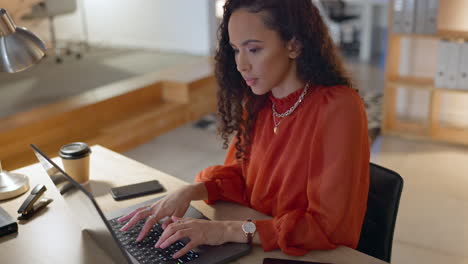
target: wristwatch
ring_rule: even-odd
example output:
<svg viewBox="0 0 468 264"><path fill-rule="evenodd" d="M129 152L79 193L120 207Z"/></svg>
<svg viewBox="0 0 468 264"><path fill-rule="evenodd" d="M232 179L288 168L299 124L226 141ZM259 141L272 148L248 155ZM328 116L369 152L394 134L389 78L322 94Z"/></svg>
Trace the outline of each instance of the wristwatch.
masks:
<svg viewBox="0 0 468 264"><path fill-rule="evenodd" d="M252 244L253 238L256 232L256 226L254 222L253 223L251 219L249 219L242 224L242 229L244 232L247 238L247 242L248 244Z"/></svg>

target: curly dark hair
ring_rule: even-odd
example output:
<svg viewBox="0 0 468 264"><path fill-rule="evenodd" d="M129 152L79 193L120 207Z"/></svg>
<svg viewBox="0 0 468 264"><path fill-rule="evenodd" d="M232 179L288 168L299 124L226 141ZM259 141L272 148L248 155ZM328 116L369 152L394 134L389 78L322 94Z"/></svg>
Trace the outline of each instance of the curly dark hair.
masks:
<svg viewBox="0 0 468 264"><path fill-rule="evenodd" d="M267 100L267 95L255 95L247 85L236 67L234 51L230 44L228 25L231 15L237 10L242 8L252 13L262 13L262 18L266 27L276 31L285 43L294 38L300 43L302 47L299 55L296 59L298 77L305 83L309 82L312 86L316 85L327 86L343 85L351 87L351 81L345 73L344 68L325 24L317 8L313 5L311 0L227 0L224 7L224 15L218 30L219 45L215 57L215 73L219 87L218 94L218 114L219 120L218 131L224 142L223 147L228 148L229 136L235 133L236 141L236 159L247 159L253 127L258 112Z"/></svg>

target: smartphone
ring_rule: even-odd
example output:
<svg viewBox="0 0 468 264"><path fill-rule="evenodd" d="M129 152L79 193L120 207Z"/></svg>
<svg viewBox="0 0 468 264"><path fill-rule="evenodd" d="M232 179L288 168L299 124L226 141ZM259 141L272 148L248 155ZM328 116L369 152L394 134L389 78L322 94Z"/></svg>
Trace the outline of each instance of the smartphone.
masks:
<svg viewBox="0 0 468 264"><path fill-rule="evenodd" d="M161 192L164 191L164 187L156 180L152 180L150 181L117 187L111 188L111 194L114 200L118 201L142 196Z"/></svg>
<svg viewBox="0 0 468 264"><path fill-rule="evenodd" d="M316 262L304 261L292 260L284 259L268 258L264 258L263 263L264 264L331 264L329 263Z"/></svg>

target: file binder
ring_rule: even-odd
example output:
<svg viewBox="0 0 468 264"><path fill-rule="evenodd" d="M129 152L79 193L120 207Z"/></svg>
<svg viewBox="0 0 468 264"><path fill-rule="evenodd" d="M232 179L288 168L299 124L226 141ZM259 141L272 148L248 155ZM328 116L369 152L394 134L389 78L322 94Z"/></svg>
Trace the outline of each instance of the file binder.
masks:
<svg viewBox="0 0 468 264"><path fill-rule="evenodd" d="M404 4L404 0L394 0L393 5L392 29L393 32L398 33L403 33L403 26L402 28L403 20L403 14Z"/></svg>
<svg viewBox="0 0 468 264"><path fill-rule="evenodd" d="M439 3L439 0L395 0L393 6L393 32L398 33L406 33L429 34L435 34L437 31L437 19Z"/></svg>
<svg viewBox="0 0 468 264"><path fill-rule="evenodd" d="M426 23L428 19L429 18L427 13L428 9L428 0L417 0L416 2L416 6L414 26L414 32L418 34L425 34L426 28Z"/></svg>
<svg viewBox="0 0 468 264"><path fill-rule="evenodd" d="M446 88L448 88L455 89L457 86L457 82L459 69L460 59L460 51L462 44L458 42L448 42L448 46L446 55L447 57L447 79Z"/></svg>
<svg viewBox="0 0 468 264"><path fill-rule="evenodd" d="M456 88L459 89L468 90L468 42L464 42L460 44L460 48L459 50L460 54L459 59L459 64L457 78L456 84Z"/></svg>
<svg viewBox="0 0 468 264"><path fill-rule="evenodd" d="M449 57L447 55L449 52L449 42L446 40L440 40L438 44L437 57L437 61L436 74L434 82L436 87L443 88L447 87L448 71L447 66L448 68L448 61Z"/></svg>
<svg viewBox="0 0 468 264"><path fill-rule="evenodd" d="M402 33L413 33L414 29L415 17L415 8L416 0L406 0L404 1L403 2L403 16Z"/></svg>
<svg viewBox="0 0 468 264"><path fill-rule="evenodd" d="M439 4L439 0L418 0L420 2L425 2L427 1L426 6L427 13L426 14L424 31L423 29L424 34L436 34L437 32L437 20Z"/></svg>

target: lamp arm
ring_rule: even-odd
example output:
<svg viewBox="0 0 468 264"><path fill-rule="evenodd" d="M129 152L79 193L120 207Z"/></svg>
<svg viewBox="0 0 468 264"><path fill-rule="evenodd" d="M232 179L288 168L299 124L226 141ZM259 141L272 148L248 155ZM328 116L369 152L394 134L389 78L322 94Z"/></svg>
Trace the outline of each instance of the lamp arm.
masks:
<svg viewBox="0 0 468 264"><path fill-rule="evenodd" d="M1 8L0 9L0 36L5 36L14 33L16 30L16 26L14 22L10 16L6 11L5 9Z"/></svg>

